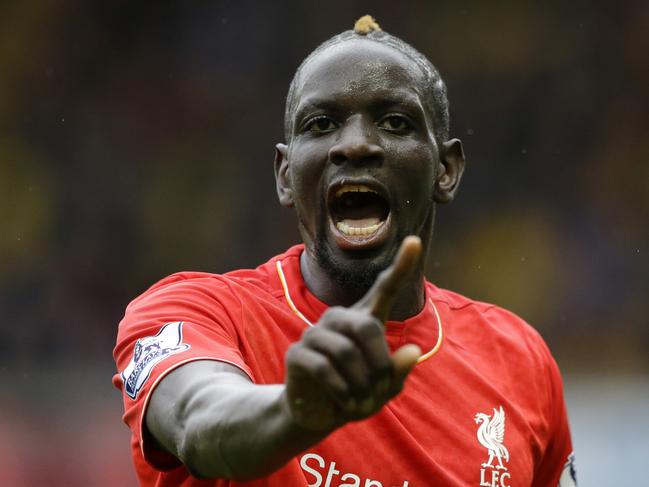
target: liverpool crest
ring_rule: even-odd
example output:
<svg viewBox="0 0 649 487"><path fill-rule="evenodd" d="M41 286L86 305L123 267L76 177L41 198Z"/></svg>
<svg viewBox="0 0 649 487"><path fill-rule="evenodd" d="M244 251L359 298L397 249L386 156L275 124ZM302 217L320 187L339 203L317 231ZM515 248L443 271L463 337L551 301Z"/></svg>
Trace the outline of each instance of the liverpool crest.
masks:
<svg viewBox="0 0 649 487"><path fill-rule="evenodd" d="M505 481L510 478L507 467L502 462L509 462L509 452L504 444L505 424L505 413L502 406L497 409L493 407L493 414L489 415L481 412L477 413L474 418L475 423L479 425L477 432L477 438L480 444L486 448L489 456L487 461L481 464L481 479L480 486L494 487L499 486L506 486ZM494 466L494 459L497 463Z"/></svg>

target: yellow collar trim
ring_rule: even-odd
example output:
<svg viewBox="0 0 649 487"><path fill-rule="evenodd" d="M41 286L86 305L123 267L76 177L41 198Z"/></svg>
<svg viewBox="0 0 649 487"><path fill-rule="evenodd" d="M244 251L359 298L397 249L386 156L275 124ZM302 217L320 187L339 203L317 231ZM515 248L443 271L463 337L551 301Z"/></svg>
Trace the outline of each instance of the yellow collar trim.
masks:
<svg viewBox="0 0 649 487"><path fill-rule="evenodd" d="M281 262L279 259L276 263L276 268L283 290L287 302L292 311L303 321L309 326L314 326L295 305L290 295L287 282L283 270ZM438 339L434 347L429 351L418 358L417 364L421 363L431 357L440 350L443 339L443 331L441 318L435 305L432 299L428 298L435 315L438 326Z"/></svg>

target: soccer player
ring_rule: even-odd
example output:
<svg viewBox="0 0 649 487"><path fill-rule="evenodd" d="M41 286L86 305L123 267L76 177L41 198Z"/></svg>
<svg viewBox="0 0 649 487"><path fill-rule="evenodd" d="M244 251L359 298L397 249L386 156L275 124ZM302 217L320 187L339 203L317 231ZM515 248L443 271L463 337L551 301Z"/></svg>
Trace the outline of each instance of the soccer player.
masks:
<svg viewBox="0 0 649 487"><path fill-rule="evenodd" d="M559 371L540 335L512 313L434 286L423 277L424 260L431 245L436 204L450 202L455 196L466 162L460 140L449 138L449 117L445 85L434 66L410 45L382 31L372 18L363 17L352 30L331 38L309 55L296 72L287 96L285 120L286 143L276 145L275 172L279 203L295 210L303 242L255 269L219 274L180 272L157 283L129 305L117 335L115 385L123 391L126 422L132 430L132 451L137 474L143 486L310 486L314 487L537 486L574 485L571 443Z"/></svg>

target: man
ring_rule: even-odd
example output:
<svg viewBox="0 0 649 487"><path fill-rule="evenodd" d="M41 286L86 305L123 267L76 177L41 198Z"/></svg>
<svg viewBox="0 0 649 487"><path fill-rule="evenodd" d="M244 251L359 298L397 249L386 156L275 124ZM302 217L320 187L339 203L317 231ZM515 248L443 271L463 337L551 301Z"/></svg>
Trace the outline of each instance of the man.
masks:
<svg viewBox="0 0 649 487"><path fill-rule="evenodd" d="M295 210L303 243L253 270L241 270L222 275L183 272L162 280L130 304L120 326L115 353L118 371L113 383L124 391L125 420L132 430L134 463L142 485L287 486L543 486L570 485L572 449L558 369L542 339L532 328L507 311L435 287L423 278L424 259L431 245L436 204L452 201L466 164L460 140L448 138L448 107L445 88L439 74L426 58L404 42L381 31L370 17L358 21L355 28L329 40L307 57L295 75L287 97L286 144L277 144L275 170L280 203Z"/></svg>

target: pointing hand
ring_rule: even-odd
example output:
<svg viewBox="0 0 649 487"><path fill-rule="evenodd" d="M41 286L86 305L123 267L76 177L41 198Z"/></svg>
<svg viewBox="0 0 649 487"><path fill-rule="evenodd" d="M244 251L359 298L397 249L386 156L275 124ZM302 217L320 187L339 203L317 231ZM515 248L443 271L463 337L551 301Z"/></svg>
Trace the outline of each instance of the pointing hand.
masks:
<svg viewBox="0 0 649 487"><path fill-rule="evenodd" d="M300 340L291 346L286 355L286 400L292 415L297 424L306 429L319 432L331 431L349 421L366 418L378 412L386 403L400 392L406 379L422 352L417 345L404 345L391 355L385 339L384 326L398 293L414 272L421 254L421 240L415 236L405 238L391 266L382 272L364 297L349 308L333 307L327 310L316 325L306 330Z"/></svg>

